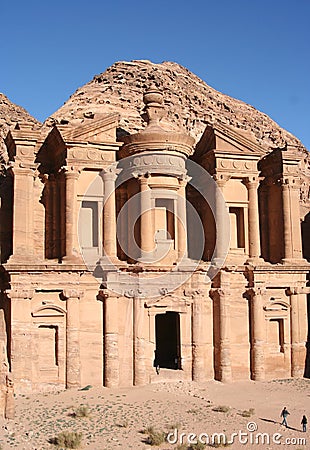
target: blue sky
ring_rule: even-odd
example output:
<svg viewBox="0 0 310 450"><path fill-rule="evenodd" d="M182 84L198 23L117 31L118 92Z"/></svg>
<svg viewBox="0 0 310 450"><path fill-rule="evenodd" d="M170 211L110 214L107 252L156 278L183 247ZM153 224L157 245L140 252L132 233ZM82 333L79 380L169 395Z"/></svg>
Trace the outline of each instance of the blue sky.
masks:
<svg viewBox="0 0 310 450"><path fill-rule="evenodd" d="M24 107L39 120L43 120L60 107L77 88L118 60L148 59L154 62L175 61L185 66L217 90L249 103L270 116L283 127L297 136L310 151L310 0L216 0L131 1L117 0L61 1L27 0L29 1L1 2L0 11L0 90L14 102Z"/></svg>

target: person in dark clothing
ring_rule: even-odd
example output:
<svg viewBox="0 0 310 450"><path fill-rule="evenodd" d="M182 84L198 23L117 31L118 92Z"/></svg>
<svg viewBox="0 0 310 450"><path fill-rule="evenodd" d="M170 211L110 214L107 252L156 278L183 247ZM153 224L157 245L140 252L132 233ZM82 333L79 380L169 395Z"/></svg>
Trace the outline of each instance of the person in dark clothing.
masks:
<svg viewBox="0 0 310 450"><path fill-rule="evenodd" d="M286 425L284 426L288 427L287 423L287 419L286 421L288 415L290 414L286 408L287 407L284 407L281 413L280 417L284 417L283 418L281 425Z"/></svg>
<svg viewBox="0 0 310 450"><path fill-rule="evenodd" d="M307 422L307 417L304 415L303 415L301 423L302 424L303 432L306 432Z"/></svg>

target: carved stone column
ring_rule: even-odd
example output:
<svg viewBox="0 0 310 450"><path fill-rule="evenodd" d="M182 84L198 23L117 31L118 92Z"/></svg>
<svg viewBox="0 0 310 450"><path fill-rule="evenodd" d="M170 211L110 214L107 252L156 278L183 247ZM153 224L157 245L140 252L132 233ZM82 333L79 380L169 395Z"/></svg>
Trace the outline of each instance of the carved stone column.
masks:
<svg viewBox="0 0 310 450"><path fill-rule="evenodd" d="M117 259L117 252L116 229L116 207L115 184L116 179L118 174L120 170L115 168L115 166L111 166L108 168L103 170L100 174L102 176L104 184L104 209L103 222L104 226L103 239L103 254L111 259Z"/></svg>
<svg viewBox="0 0 310 450"><path fill-rule="evenodd" d="M141 258L147 261L152 259L152 253L154 249L154 224L152 208L151 199L151 191L148 185L149 181L148 177L144 175L144 176L139 177L141 200L140 233L141 251Z"/></svg>
<svg viewBox="0 0 310 450"><path fill-rule="evenodd" d="M258 199L258 194L257 190L259 185L258 177L248 177L245 182L248 192L248 211L249 251L249 259L253 261L258 260L260 257L261 252L260 241L259 218Z"/></svg>
<svg viewBox="0 0 310 450"><path fill-rule="evenodd" d="M206 303L209 299L204 296L203 293L197 290L193 292L192 296L193 300L192 307L192 348L193 350L192 355L193 359L192 364L192 381L203 382L210 378L208 372L210 372L209 367L213 368L212 361L207 359L209 353L210 340L208 335L212 332L212 325L211 327L212 319L206 313Z"/></svg>
<svg viewBox="0 0 310 450"><path fill-rule="evenodd" d="M58 195L57 184L56 180L55 175L51 174L50 177L50 204L51 222L50 224L51 228L50 232L51 238L50 245L52 245L52 258L58 257L57 246L58 242L57 237L57 232L58 220L59 218L57 205L58 199Z"/></svg>
<svg viewBox="0 0 310 450"><path fill-rule="evenodd" d="M261 241L261 252L264 259L268 261L270 257L270 253L269 246L270 246L268 229L269 228L268 223L268 208L269 186L266 178L260 189L261 197L261 218L260 216L262 230Z"/></svg>
<svg viewBox="0 0 310 450"><path fill-rule="evenodd" d="M0 418L14 419L15 408L14 393L13 384L10 378L8 361L7 356L7 339L6 326L4 314L4 311L0 309Z"/></svg>
<svg viewBox="0 0 310 450"><path fill-rule="evenodd" d="M133 374L134 386L141 386L147 384L147 377L145 363L145 340L143 335L144 325L144 317L145 313L144 304L145 301L143 297L138 294L133 297L133 345L134 349Z"/></svg>
<svg viewBox="0 0 310 450"><path fill-rule="evenodd" d="M83 296L83 292L73 289L67 289L63 291L63 297L66 298L67 311L66 334L66 388L75 388L80 387L81 380L80 377L80 335L79 331L80 329L80 310L79 299Z"/></svg>
<svg viewBox="0 0 310 450"><path fill-rule="evenodd" d="M299 211L299 196L300 186L294 178L284 178L282 181L282 192L283 214L284 240L284 254L283 263L298 259L302 259L302 254L301 231L299 215L297 212Z"/></svg>
<svg viewBox="0 0 310 450"><path fill-rule="evenodd" d="M306 311L306 302L307 304L306 293L310 293L310 288L296 288L292 287L286 290L286 294L290 296L290 315L291 327L290 331L291 339L291 377L302 377L304 370L304 364L306 356L306 352L305 343L307 338Z"/></svg>
<svg viewBox="0 0 310 450"><path fill-rule="evenodd" d="M250 299L251 323L252 336L251 337L251 378L256 381L260 381L265 379L265 360L264 351L266 327L264 315L263 304L263 298L264 288L256 288L249 291Z"/></svg>
<svg viewBox="0 0 310 450"><path fill-rule="evenodd" d="M228 249L226 243L230 241L230 236L226 236L229 234L229 227L226 225L230 225L225 218L227 212L226 209L226 204L222 192L224 187L226 183L230 178L228 175L218 174L213 176L217 184L217 188L215 185L214 199L215 203L215 213L216 235L216 244L214 252L214 262L217 264L222 265L226 258L227 251Z"/></svg>
<svg viewBox="0 0 310 450"><path fill-rule="evenodd" d="M34 290L30 288L26 289L22 287L15 287L8 292L8 295L11 300L11 371L14 376L14 380L17 390L29 391L30 392L32 388L32 360L33 362L32 345L33 336L32 334L31 311L31 300L34 294Z"/></svg>
<svg viewBox="0 0 310 450"><path fill-rule="evenodd" d="M184 178L179 180L179 185L177 201L177 222L178 244L178 259L181 260L187 258L188 254L187 237L187 232L186 209L186 187L189 177Z"/></svg>
<svg viewBox="0 0 310 450"><path fill-rule="evenodd" d="M118 326L118 298L113 296L109 296L108 293L101 291L100 292L104 299L104 385L107 387L118 387L119 385L120 374L119 359L119 346L118 337L119 333Z"/></svg>
<svg viewBox="0 0 310 450"><path fill-rule="evenodd" d="M222 289L212 289L210 292L211 297L218 302L219 322L219 340L218 344L219 350L219 365L218 370L220 381L225 382L229 382L232 380L231 359L230 330L230 301L228 292L227 292Z"/></svg>
<svg viewBox="0 0 310 450"><path fill-rule="evenodd" d="M127 220L126 213L125 215L122 211L121 222L117 224L119 225L117 227L117 232L121 234L119 241L120 243L120 259L122 260L126 260L126 252L128 252L128 231L127 226L128 224L126 218ZM127 200L127 193L124 187L120 189L120 211L121 211L125 204Z"/></svg>
<svg viewBox="0 0 310 450"><path fill-rule="evenodd" d="M77 182L79 175L79 171L73 168L69 168L65 173L66 187L66 251L66 255L64 259L68 262L76 262L80 261L80 256L78 239L77 224L78 220L77 213Z"/></svg>
<svg viewBox="0 0 310 450"><path fill-rule="evenodd" d="M13 167L14 179L14 197L13 220L14 228L13 253L8 263L30 262L29 261L34 258L34 219L33 212L34 190L34 169L31 167Z"/></svg>

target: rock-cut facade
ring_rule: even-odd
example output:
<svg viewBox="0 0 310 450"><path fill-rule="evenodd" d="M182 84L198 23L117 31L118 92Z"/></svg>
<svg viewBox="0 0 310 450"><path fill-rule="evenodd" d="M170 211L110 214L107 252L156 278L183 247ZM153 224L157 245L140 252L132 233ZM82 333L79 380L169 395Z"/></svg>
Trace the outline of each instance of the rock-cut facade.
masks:
<svg viewBox="0 0 310 450"><path fill-rule="evenodd" d="M309 172L306 155L291 145L266 151L250 134L223 123L206 124L198 141L175 125L165 128L166 109L160 84L146 86L143 97L145 128L131 133L119 132L120 112L88 114L83 121L60 121L49 128L20 122L9 131L5 139L7 158L1 177L1 246L0 301L3 380L13 380L16 393L96 385L110 387L140 385L161 381L192 380L200 382L215 379L223 382L309 376L308 317L307 305L309 266Z"/></svg>

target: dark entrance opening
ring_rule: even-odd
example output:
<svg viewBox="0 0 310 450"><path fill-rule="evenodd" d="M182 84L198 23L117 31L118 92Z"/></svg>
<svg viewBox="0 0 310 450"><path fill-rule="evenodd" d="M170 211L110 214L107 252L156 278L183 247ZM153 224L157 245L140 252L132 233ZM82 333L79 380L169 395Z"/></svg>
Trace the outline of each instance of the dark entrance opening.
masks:
<svg viewBox="0 0 310 450"><path fill-rule="evenodd" d="M172 312L168 312L164 314L157 314L155 317L155 325L156 339L155 364L161 368L175 369L173 370L181 369L180 333L180 320L179 313Z"/></svg>

